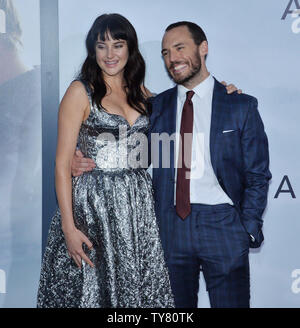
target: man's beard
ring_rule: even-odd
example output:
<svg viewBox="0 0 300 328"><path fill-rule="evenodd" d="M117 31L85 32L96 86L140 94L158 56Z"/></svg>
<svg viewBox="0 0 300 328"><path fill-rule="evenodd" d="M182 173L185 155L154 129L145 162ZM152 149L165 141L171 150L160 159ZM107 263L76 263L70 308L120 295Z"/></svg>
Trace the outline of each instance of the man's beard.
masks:
<svg viewBox="0 0 300 328"><path fill-rule="evenodd" d="M176 79L176 78L172 76L169 70L173 68L173 66L177 64L178 63L173 63L167 71L168 74L171 79L177 84L184 84L194 78L200 71L202 66L201 64L201 60L200 56L197 51L195 54L195 61L194 59L191 63L191 70L187 76L180 78Z"/></svg>

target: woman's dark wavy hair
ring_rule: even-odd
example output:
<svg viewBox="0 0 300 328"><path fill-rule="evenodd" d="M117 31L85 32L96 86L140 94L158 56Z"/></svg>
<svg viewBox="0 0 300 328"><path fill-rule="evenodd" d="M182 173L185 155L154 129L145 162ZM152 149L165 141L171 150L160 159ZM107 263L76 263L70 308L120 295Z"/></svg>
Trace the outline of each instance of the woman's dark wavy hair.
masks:
<svg viewBox="0 0 300 328"><path fill-rule="evenodd" d="M126 84L127 101L130 106L140 113L148 115L151 110L150 102L147 99L141 88L144 84L145 72L145 63L138 47L138 41L135 29L127 19L119 14L103 14L96 19L87 35L86 40L87 57L82 66L79 78L84 80L90 84L93 88L92 100L98 107L102 107L101 102L107 92L107 87L103 78L102 71L96 61L96 56L95 49L98 38L103 41L107 40L108 32L114 40L126 40L129 52L128 60L124 70L124 77Z"/></svg>

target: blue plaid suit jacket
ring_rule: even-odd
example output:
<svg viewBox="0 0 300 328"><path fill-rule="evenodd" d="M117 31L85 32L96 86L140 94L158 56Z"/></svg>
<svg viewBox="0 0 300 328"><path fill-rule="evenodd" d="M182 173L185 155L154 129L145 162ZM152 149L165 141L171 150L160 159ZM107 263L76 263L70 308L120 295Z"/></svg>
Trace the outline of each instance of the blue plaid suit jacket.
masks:
<svg viewBox="0 0 300 328"><path fill-rule="evenodd" d="M255 242L250 242L250 247L259 247L264 239L262 231L263 222L262 217L266 205L269 182L271 175L269 167L268 141L264 130L264 126L257 109L257 101L254 97L244 94L235 93L228 95L225 87L216 80L213 95L210 140L211 161L216 176L222 188L232 200L240 214L241 220L247 232L255 237ZM174 143L171 143L170 152L170 167L166 167L162 160L165 150L160 142L159 152L149 151L152 162L158 163L153 169L153 181L155 206L162 242L165 251L167 253L171 242L175 211L174 206L174 185L175 181L174 156ZM176 132L177 86L156 96L152 101L152 109L150 133L155 134L166 133L170 135ZM222 133L227 130L235 130L228 133Z"/></svg>

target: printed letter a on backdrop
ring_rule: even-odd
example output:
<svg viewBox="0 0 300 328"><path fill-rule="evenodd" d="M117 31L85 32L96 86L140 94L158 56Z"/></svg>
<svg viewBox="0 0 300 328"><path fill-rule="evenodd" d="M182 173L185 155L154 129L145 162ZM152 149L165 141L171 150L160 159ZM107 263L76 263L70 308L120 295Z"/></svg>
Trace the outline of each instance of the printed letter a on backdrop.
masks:
<svg viewBox="0 0 300 328"><path fill-rule="evenodd" d="M277 191L274 198L278 198L279 194L282 193L290 193L292 197L292 198L296 198L296 196L294 192L289 179L287 175L286 174L283 178ZM285 182L287 183L288 189L284 190L282 189Z"/></svg>
<svg viewBox="0 0 300 328"><path fill-rule="evenodd" d="M285 19L288 14L292 14L293 13L295 9L300 9L299 0L290 0L284 13L281 19L281 20L285 20ZM295 8L291 10L290 10L293 3L294 3L296 8Z"/></svg>

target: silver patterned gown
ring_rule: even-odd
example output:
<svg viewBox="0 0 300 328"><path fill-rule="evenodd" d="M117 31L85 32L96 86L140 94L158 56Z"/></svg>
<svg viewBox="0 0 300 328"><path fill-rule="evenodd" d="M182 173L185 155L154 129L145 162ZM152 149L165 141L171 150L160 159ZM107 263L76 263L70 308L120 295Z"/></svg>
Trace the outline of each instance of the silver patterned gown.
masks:
<svg viewBox="0 0 300 328"><path fill-rule="evenodd" d="M162 308L175 307L155 216L151 177L143 166L143 152L146 148L146 134L149 127L149 117L141 115L132 126L121 116L109 113L92 105L89 87L84 82L91 105L90 115L82 125L79 133L78 146L85 156L93 159L97 166L94 170L73 179L73 212L75 224L89 239L93 245L92 251L83 245L84 250L94 264L94 269L82 261L82 269L78 268L73 259L69 257L61 225L61 218L59 208L51 221L47 244L42 264L37 301L37 307L72 307L85 308L90 307L123 308Z"/></svg>

